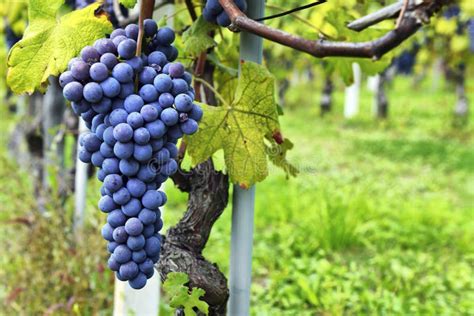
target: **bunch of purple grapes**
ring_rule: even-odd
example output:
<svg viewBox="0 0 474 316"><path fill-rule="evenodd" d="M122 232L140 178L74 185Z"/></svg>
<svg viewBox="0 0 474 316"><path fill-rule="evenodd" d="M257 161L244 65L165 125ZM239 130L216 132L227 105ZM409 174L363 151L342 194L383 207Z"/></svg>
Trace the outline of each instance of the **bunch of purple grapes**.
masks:
<svg viewBox="0 0 474 316"><path fill-rule="evenodd" d="M202 13L205 19L209 22L225 27L229 26L231 23L230 19L227 13L223 9L218 0L207 0L207 1ZM235 0L235 3L241 11L245 12L247 8L247 4L246 0Z"/></svg>
<svg viewBox="0 0 474 316"><path fill-rule="evenodd" d="M70 101L74 112L84 120L90 131L79 138L80 148L78 155L82 162L94 164L98 169L97 177L102 183L99 209L107 214L107 222L101 231L103 236L108 242L108 249L111 254L108 264L119 280L126 281L135 289L142 288L154 273L154 265L159 259L161 244L160 231L163 225L159 208L167 202L166 194L158 190L163 182L179 169L176 160L178 153L177 142L183 135L195 133L203 113L200 107L194 103L194 91L191 85L192 77L180 62L172 62L178 57L178 51L172 44L175 39L174 31L168 27L158 28L154 20L145 20L143 45L145 49L141 56L136 56L138 32L139 28L135 23L113 31L110 37L97 40L94 45L83 48L79 56L69 61L68 70L61 74L59 79L65 98Z"/></svg>

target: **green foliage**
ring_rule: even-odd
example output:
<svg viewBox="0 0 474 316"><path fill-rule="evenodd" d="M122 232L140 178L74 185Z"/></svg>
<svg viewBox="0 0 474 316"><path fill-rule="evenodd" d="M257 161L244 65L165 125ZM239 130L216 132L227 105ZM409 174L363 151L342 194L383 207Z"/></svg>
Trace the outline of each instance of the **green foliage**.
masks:
<svg viewBox="0 0 474 316"><path fill-rule="evenodd" d="M44 213L40 213L38 204L34 196L29 175L19 172L12 159L6 156L4 151L0 153L0 179L10 179L2 184L0 195L2 210L0 217L0 242L2 246L2 254L0 258L0 310L7 315L42 315L46 314L61 315L90 315L102 313L111 313L114 275L106 266L107 254L104 242L100 235L99 222L92 219L83 230L73 234L71 221L73 208L71 203L64 205L62 199L54 195L44 196L47 200Z"/></svg>
<svg viewBox="0 0 474 316"><path fill-rule="evenodd" d="M134 7L136 5L137 1L138 0L120 0L120 3L126 7L126 8L130 8L130 9Z"/></svg>
<svg viewBox="0 0 474 316"><path fill-rule="evenodd" d="M167 294L171 297L170 306L174 308L183 308L185 316L196 315L195 309L207 315L208 313L208 304L199 299L205 295L205 291L203 289L197 288L188 289L189 278L187 274L179 272L172 272L167 275L167 278L163 285L163 287Z"/></svg>
<svg viewBox="0 0 474 316"><path fill-rule="evenodd" d="M249 187L255 183L264 180L268 173L267 160L267 154L264 140L267 133L274 134L280 130L276 103L274 97L274 79L265 67L251 62L246 62L241 64L241 72L233 100L229 102L222 100L225 105L218 107L204 106L204 116L198 133L188 138L188 152L196 164L206 160L219 150L223 148L226 166L232 182L237 183L245 187Z"/></svg>
<svg viewBox="0 0 474 316"><path fill-rule="evenodd" d="M209 36L209 33L218 27L206 21L203 16L199 16L199 18L192 24L190 28L186 30L183 34L184 50L183 50L186 55L190 55L192 57L196 57L202 52L216 45L215 40Z"/></svg>
<svg viewBox="0 0 474 316"><path fill-rule="evenodd" d="M67 67L67 64L71 58L77 55L84 46L91 44L97 39L112 31L112 25L104 14L96 14L96 9L100 6L100 2L93 4L83 9L74 11L59 18L57 16L58 11L63 4L65 0L30 0L28 9L29 19L29 24L22 39L12 47L8 59L8 68L7 82L14 93L32 93L36 90L45 91L49 75L56 76Z"/></svg>
<svg viewBox="0 0 474 316"><path fill-rule="evenodd" d="M13 31L17 36L21 36L26 28L27 10L27 0L17 1L0 0L0 16L3 17L5 24L0 22L0 30L3 34L5 25L9 25Z"/></svg>
<svg viewBox="0 0 474 316"><path fill-rule="evenodd" d="M335 80L334 111L321 120L318 109L322 80L294 83L288 92L285 104L285 116L280 117L281 128L295 145L286 158L301 171L298 177L287 180L285 174L277 169L270 169L268 178L257 186L255 222L251 315L469 315L474 307L474 272L472 263L474 256L474 223L472 212L474 170L472 164L474 152L473 127L458 131L451 128L451 109L456 99L455 92L448 87L431 88L431 81L424 81L414 89L412 78L395 78L388 91L391 118L386 122L375 122L371 111L373 94L362 86L360 115L347 122L343 117L344 92L341 80ZM230 205L214 227L204 254L228 274L230 249L231 213ZM164 221L171 227L181 216L188 196L168 185L169 206ZM474 98L471 78L467 84L468 98Z"/></svg>

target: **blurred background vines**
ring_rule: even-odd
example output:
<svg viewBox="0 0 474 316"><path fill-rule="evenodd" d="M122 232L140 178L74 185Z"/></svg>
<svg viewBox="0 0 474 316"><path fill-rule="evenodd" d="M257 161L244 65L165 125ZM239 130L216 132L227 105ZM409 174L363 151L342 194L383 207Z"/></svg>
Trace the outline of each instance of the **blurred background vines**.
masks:
<svg viewBox="0 0 474 316"><path fill-rule="evenodd" d="M288 180L283 172L271 169L269 178L258 187L254 258L254 283L252 289L252 315L472 315L474 310L474 150L471 103L474 98L474 3L470 0L461 0L446 9L412 38L378 61L334 58L319 60L265 40L264 62L277 79L282 129L295 145L287 159L300 169L300 176ZM110 315L112 307L114 276L104 265L107 255L100 232L101 220L95 205L99 192L97 181L91 176L86 222L79 232L73 230L75 149L78 123L65 104L49 104L44 95L14 96L5 84L8 49L20 39L26 26L27 1L1 1L0 66L0 219L0 315ZM361 33L338 27L387 5L388 1L332 0L319 6L266 23L311 39L322 35L327 39L360 41L372 39L393 27L393 21L383 22ZM238 35L220 28L213 39L219 44L209 54L210 65L216 68L215 87L222 95L229 93L229 83L237 75ZM204 255L228 273L231 214L228 207L214 227ZM364 77L378 75L376 97L372 88L362 85L359 114L349 119L343 117L344 88L353 83L353 62L359 63ZM169 206L164 213L166 226L174 226L186 209L187 196L168 183ZM184 2L176 0L171 17L179 35L176 42L180 51L185 51L182 36L192 23ZM267 0L267 13L277 13L299 5L300 1ZM62 8L65 12L79 5L69 1ZM56 114L45 124L44 109ZM189 66L192 60L184 53L179 60ZM172 314L168 307L162 306L163 315ZM194 1L197 11L202 7L201 1Z"/></svg>

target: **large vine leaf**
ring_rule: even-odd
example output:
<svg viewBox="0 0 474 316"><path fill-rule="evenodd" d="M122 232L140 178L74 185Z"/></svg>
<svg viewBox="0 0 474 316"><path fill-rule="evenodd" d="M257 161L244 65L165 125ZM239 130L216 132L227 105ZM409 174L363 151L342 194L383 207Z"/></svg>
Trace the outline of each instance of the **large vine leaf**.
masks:
<svg viewBox="0 0 474 316"><path fill-rule="evenodd" d="M241 66L241 75L238 81L233 101L218 107L203 105L204 115L198 132L187 139L189 154L195 164L202 162L212 156L218 149L223 149L226 166L232 182L237 183L244 187L248 187L257 182L264 180L268 174L267 159L268 154L264 136L279 133L280 128L278 120L277 106L274 96L275 83L273 77L265 67L251 62L243 62Z"/></svg>
<svg viewBox="0 0 474 316"><path fill-rule="evenodd" d="M194 57L198 56L200 53L216 45L216 43L213 38L208 33L218 27L208 22L201 15L191 26L190 28L183 33L184 51L187 54Z"/></svg>
<svg viewBox="0 0 474 316"><path fill-rule="evenodd" d="M57 76L66 68L69 60L78 54L83 47L92 43L97 39L112 31L112 25L105 14L96 12L101 3L95 3L83 9L71 12L57 19L57 12L64 2L63 0L30 0L28 8L29 24L22 39L12 47L8 57L8 67L7 82L14 93L31 93L36 90L44 91L47 85L48 76Z"/></svg>
<svg viewBox="0 0 474 316"><path fill-rule="evenodd" d="M205 295L205 290L198 288L192 288L190 292L186 285L189 281L189 278L187 274L179 272L174 272L168 274L167 278L163 285L163 287L167 294L171 297L170 306L174 308L183 308L185 316L192 315L197 315L193 308L197 308L201 312L207 315L208 313L208 304L204 301L199 299Z"/></svg>

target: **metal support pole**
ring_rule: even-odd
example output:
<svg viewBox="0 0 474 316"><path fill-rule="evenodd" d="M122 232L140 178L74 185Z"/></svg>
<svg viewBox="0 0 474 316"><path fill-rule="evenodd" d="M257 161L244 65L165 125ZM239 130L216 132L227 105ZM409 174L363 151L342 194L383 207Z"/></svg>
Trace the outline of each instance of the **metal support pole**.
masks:
<svg viewBox="0 0 474 316"><path fill-rule="evenodd" d="M242 189L239 185L234 185L233 194L233 204L231 246L230 285L230 296L228 312L230 316L245 316L250 314L250 298L251 276L253 236L254 217L255 185L248 190ZM242 32L240 40L240 59L261 63L263 55L262 38L246 32ZM252 18L257 18L264 15L265 0L248 1L248 16Z"/></svg>

